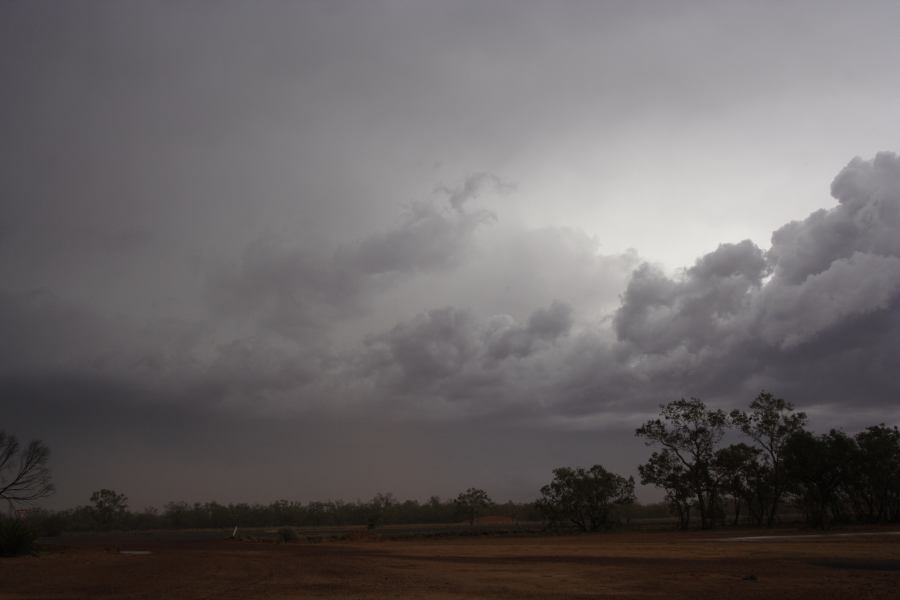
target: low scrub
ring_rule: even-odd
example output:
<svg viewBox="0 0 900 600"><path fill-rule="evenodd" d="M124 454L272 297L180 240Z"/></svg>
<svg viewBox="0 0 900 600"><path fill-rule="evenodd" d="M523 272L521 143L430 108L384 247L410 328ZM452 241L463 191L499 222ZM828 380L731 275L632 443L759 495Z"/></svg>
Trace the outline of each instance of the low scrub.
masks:
<svg viewBox="0 0 900 600"><path fill-rule="evenodd" d="M35 532L23 521L16 519L0 518L0 556L9 557L34 553L34 544L36 537Z"/></svg>
<svg viewBox="0 0 900 600"><path fill-rule="evenodd" d="M299 540L299 536L297 532L294 528L288 527L283 527L277 530L277 539L281 542L295 542Z"/></svg>

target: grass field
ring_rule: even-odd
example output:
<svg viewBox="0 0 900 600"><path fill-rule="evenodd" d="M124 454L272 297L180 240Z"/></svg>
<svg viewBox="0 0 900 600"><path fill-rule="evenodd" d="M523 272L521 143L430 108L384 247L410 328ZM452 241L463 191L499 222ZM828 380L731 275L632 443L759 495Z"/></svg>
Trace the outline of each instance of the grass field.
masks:
<svg viewBox="0 0 900 600"><path fill-rule="evenodd" d="M865 535L834 535L734 540L759 535L759 530L716 532L626 532L565 536L493 536L391 539L324 542L275 543L204 539L164 539L152 536L73 540L48 547L37 556L0 560L0 599L142 598L146 599L441 598L703 598L892 599L900 597L900 535L886 531Z"/></svg>

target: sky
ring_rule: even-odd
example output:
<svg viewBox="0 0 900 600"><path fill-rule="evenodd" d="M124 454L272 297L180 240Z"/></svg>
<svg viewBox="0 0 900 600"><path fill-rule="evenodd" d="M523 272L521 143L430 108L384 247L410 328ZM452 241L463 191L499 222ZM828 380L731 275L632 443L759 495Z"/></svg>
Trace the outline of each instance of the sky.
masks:
<svg viewBox="0 0 900 600"><path fill-rule="evenodd" d="M112 488L129 496L133 507L188 501L356 500L387 491L401 498L452 497L467 487L482 487L496 500L533 500L556 466L597 464L629 476L650 452L632 433L666 401L698 396L712 406L743 409L763 389L792 401L819 430L900 423L900 88L897 2L400 2L57 2L2 0L0 15L0 430L48 444L57 494L43 503L54 508L84 504L95 489Z"/></svg>

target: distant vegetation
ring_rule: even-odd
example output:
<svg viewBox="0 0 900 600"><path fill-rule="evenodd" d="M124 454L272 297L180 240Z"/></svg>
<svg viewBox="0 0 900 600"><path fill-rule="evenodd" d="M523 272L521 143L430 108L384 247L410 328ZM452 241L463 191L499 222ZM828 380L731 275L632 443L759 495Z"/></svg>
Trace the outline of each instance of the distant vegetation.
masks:
<svg viewBox="0 0 900 600"><path fill-rule="evenodd" d="M647 461L638 467L641 483L664 489L665 503L643 506L635 501L633 480L610 472L601 466L556 468L551 482L541 488L537 502L495 504L483 489L469 488L450 501L433 496L426 501L398 500L390 493L378 494L369 501L300 502L281 500L267 504L237 504L169 502L160 510L129 511L127 496L104 488L92 494L89 505L62 511L30 510L26 522L11 516L0 517L0 555L30 552L35 535L56 535L63 531L87 531L186 528L367 526L370 530L387 525L477 523L482 516L590 531L651 521L664 522L672 514L681 528L738 525L775 526L785 514L800 515L809 526L825 528L835 523L900 523L900 429L879 424L851 436L835 429L821 435L806 430L807 417L784 400L764 391L750 404L749 411L712 409L696 398L677 400L662 406L658 417L650 420L635 431L653 450ZM15 438L0 431L0 499L7 501L11 512L51 493L47 448L37 440L22 449Z"/></svg>
<svg viewBox="0 0 900 600"><path fill-rule="evenodd" d="M483 515L508 517L511 521L540 521L543 517L533 503L491 503L489 499L471 496L470 489L455 499L446 501L434 495L425 502L414 500L399 501L390 494L378 494L369 501L315 501L306 503L284 500L263 504L203 502L169 502L160 510L152 508L141 512L115 511L111 520L108 513L95 504L57 512L35 511L30 517L35 523L48 522L50 531L86 531L151 529L160 528L212 528L289 526L294 527L324 527L365 526L373 529L387 525L432 524L475 522Z"/></svg>
<svg viewBox="0 0 900 600"><path fill-rule="evenodd" d="M37 531L26 522L17 518L0 517L0 556L6 557L27 554L33 552L35 540L37 536Z"/></svg>

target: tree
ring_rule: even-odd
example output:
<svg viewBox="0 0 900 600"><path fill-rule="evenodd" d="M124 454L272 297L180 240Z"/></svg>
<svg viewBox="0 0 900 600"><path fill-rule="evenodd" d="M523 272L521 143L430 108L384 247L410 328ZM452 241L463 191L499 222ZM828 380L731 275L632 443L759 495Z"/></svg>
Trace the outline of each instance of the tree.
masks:
<svg viewBox="0 0 900 600"><path fill-rule="evenodd" d="M717 451L713 463L712 469L717 486L725 492L731 495L734 505L733 525L739 524L742 505L746 505L751 515L758 525L762 522L766 504L764 500L761 505L759 496L761 475L764 471L764 467L759 460L760 450L743 443L730 445Z"/></svg>
<svg viewBox="0 0 900 600"><path fill-rule="evenodd" d="M798 499L806 514L807 520L814 527L827 528L841 510L839 505L841 488L850 480L855 455L858 450L854 439L839 431L832 429L828 434L816 435L806 431L797 432L788 439L784 447L784 466L786 475L795 485Z"/></svg>
<svg viewBox="0 0 900 600"><path fill-rule="evenodd" d="M661 406L660 418L650 420L636 430L636 435L645 438L647 445L660 445L682 464L685 472L685 479L696 499L703 529L715 526L715 513L718 497L718 487L712 471L716 450L729 424L725 413L721 410L711 410L698 398L682 399Z"/></svg>
<svg viewBox="0 0 900 600"><path fill-rule="evenodd" d="M493 504L487 493L483 490L475 488L469 488L464 492L460 493L454 501L459 511L464 513L471 526L474 523L479 513Z"/></svg>
<svg viewBox="0 0 900 600"><path fill-rule="evenodd" d="M633 477L626 478L607 471L601 465L594 465L590 469L562 467L553 470L554 480L541 488L542 498L538 500L537 506L552 522L569 521L583 531L595 531L609 524L613 506L630 504L635 501Z"/></svg>
<svg viewBox="0 0 900 600"><path fill-rule="evenodd" d="M882 424L869 427L855 436L858 449L857 456L852 472L852 488L851 493L858 519L870 522L893 521L900 520L900 429Z"/></svg>
<svg viewBox="0 0 900 600"><path fill-rule="evenodd" d="M751 438L762 450L768 476L764 483L768 483L767 504L764 509L767 526L773 527L778 508L788 485L783 462L784 448L791 436L804 430L807 418L804 412L795 412L792 404L763 390L751 404L749 413L737 410L732 411L731 416L732 421L743 433Z"/></svg>
<svg viewBox="0 0 900 600"><path fill-rule="evenodd" d="M12 510L19 504L29 504L53 493L54 489L50 481L50 474L47 464L49 457L49 450L40 440L33 440L23 449L16 438L0 430L0 499L5 500Z"/></svg>
<svg viewBox="0 0 900 600"><path fill-rule="evenodd" d="M638 467L642 485L654 485L665 490L667 502L671 511L678 516L680 529L688 529L690 525L691 504L692 490L684 465L675 457L674 453L667 449L653 453L647 463Z"/></svg>
<svg viewBox="0 0 900 600"><path fill-rule="evenodd" d="M387 521L390 510L396 505L396 501L391 493L384 494L379 492L373 498L369 504L370 510L367 520L367 525L369 529L373 529L381 525Z"/></svg>
<svg viewBox="0 0 900 600"><path fill-rule="evenodd" d="M102 489L91 494L90 500L93 505L91 508L92 515L97 524L102 528L108 528L120 522L127 512L128 500L126 496L109 489Z"/></svg>

